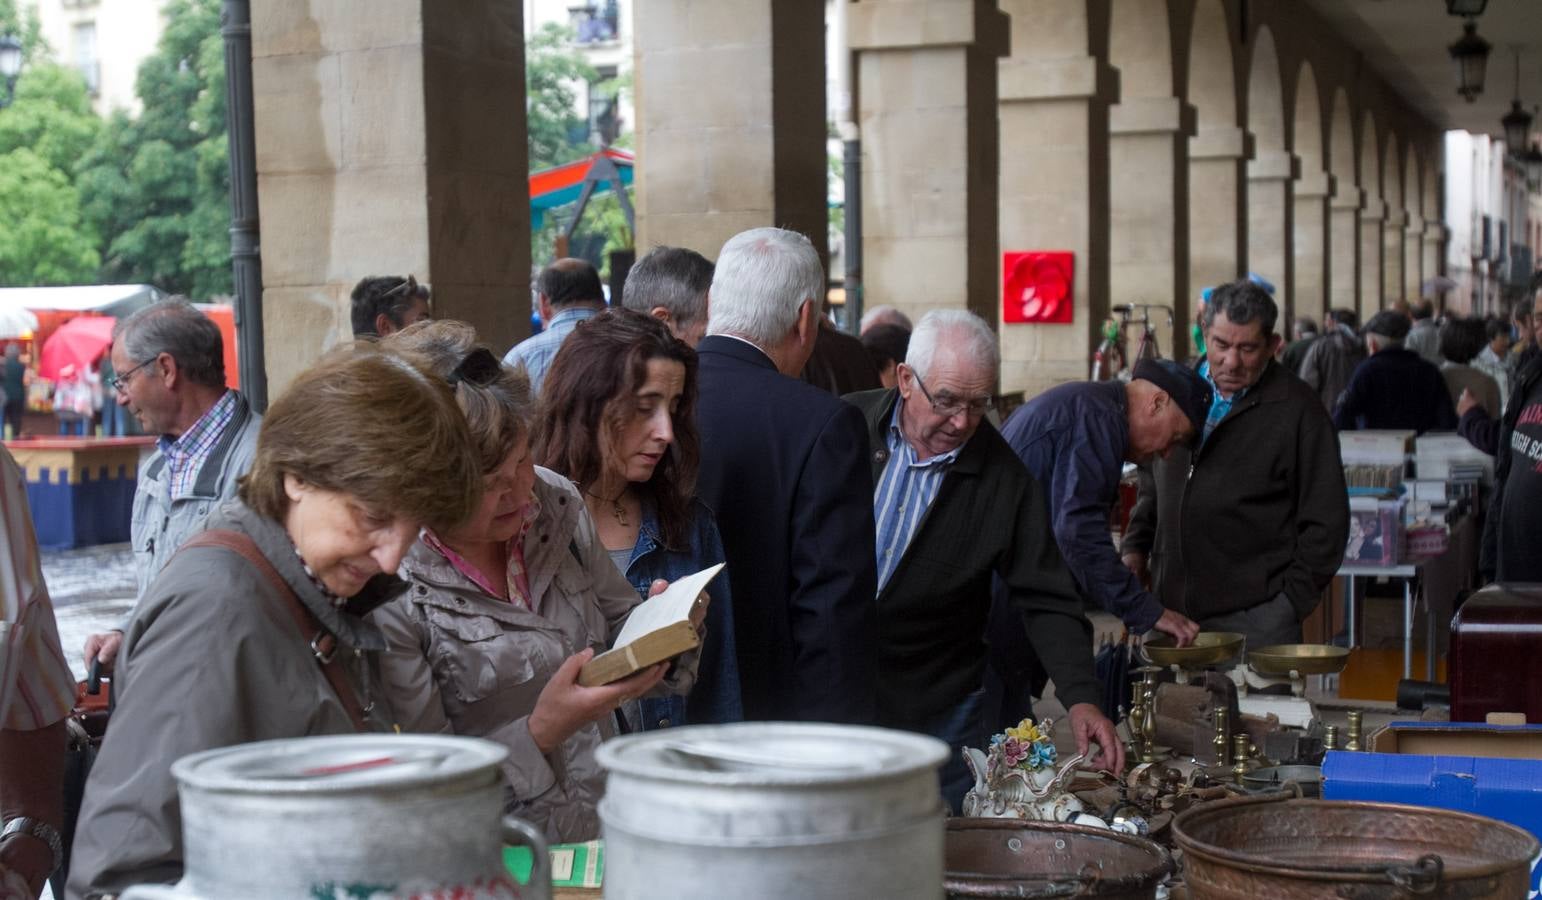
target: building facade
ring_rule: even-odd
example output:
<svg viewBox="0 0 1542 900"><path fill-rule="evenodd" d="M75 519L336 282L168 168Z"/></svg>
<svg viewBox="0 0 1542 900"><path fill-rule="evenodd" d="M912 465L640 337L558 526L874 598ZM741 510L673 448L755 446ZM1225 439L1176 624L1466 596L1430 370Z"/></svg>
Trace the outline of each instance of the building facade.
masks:
<svg viewBox="0 0 1542 900"><path fill-rule="evenodd" d="M86 81L96 113L104 116L119 108L137 116L141 106L135 88L139 66L154 50L164 27L163 0L23 0L24 5L30 3L37 15L43 36L57 61L78 70Z"/></svg>

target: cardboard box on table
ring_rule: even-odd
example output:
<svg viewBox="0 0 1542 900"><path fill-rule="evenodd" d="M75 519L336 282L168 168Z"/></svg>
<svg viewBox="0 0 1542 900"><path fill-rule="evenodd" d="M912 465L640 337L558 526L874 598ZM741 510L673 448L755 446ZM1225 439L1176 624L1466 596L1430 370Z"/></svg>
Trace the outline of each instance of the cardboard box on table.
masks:
<svg viewBox="0 0 1542 900"><path fill-rule="evenodd" d="M1324 762L1322 797L1327 800L1348 800L1411 804L1475 813L1519 826L1542 840L1542 725L1492 725L1481 723L1394 722L1372 734L1366 752L1329 751ZM1533 860L1531 897L1542 891L1542 860Z"/></svg>

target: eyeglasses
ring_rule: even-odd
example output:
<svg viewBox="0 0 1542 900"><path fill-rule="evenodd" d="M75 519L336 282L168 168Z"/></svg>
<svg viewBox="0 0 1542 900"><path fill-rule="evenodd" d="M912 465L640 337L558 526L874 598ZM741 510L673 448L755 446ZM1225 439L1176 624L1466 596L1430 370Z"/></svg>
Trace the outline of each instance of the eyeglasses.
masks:
<svg viewBox="0 0 1542 900"><path fill-rule="evenodd" d="M138 372L146 366L158 359L159 354L156 356L148 359L121 375L115 376L108 380L109 386L116 392L121 393L125 393L128 385L134 374Z"/></svg>
<svg viewBox="0 0 1542 900"><path fill-rule="evenodd" d="M489 349L479 347L469 352L450 374L447 379L452 386L457 385L462 382L480 386L489 385L498 378L502 370L502 363Z"/></svg>
<svg viewBox="0 0 1542 900"><path fill-rule="evenodd" d="M912 375L930 404L934 413L950 419L965 411L971 417L981 417L991 405L991 397L986 397L963 400L944 393L938 398L933 396L926 387L919 373L911 370Z"/></svg>

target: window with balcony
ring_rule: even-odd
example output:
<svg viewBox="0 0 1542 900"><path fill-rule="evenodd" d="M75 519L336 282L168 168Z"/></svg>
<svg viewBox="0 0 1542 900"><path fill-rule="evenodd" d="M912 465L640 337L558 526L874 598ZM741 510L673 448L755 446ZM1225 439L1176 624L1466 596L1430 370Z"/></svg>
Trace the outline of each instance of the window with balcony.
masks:
<svg viewBox="0 0 1542 900"><path fill-rule="evenodd" d="M100 90L100 63L97 50L97 31L95 21L76 23L72 28L72 60L74 66L84 79L91 95L96 96Z"/></svg>
<svg viewBox="0 0 1542 900"><path fill-rule="evenodd" d="M570 22L576 34L575 42L581 45L611 42L617 40L619 33L619 0L601 0L601 2L582 3L569 7Z"/></svg>

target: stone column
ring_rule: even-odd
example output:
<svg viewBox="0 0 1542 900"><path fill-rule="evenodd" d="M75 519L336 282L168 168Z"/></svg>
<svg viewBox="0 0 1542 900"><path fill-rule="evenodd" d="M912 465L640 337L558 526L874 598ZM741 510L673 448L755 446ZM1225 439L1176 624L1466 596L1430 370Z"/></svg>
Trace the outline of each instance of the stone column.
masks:
<svg viewBox="0 0 1542 900"><path fill-rule="evenodd" d="M1383 255L1383 223L1386 215L1384 203L1378 198L1367 198L1360 212L1360 304L1359 308L1362 324L1383 307L1382 259Z"/></svg>
<svg viewBox="0 0 1542 900"><path fill-rule="evenodd" d="M1293 316L1309 316L1321 323L1328 306L1329 261L1330 257L1328 235L1328 202L1333 186L1333 178L1324 171L1304 173L1294 182L1293 199L1293 247L1294 271L1290 296Z"/></svg>
<svg viewBox="0 0 1542 900"><path fill-rule="evenodd" d="M867 305L892 304L915 319L932 307L965 307L993 324L999 321L997 58L1006 52L1007 20L991 0L863 0L850 6L848 29L850 47L857 53L858 118L863 144L862 201L865 296Z"/></svg>
<svg viewBox="0 0 1542 900"><path fill-rule="evenodd" d="M1157 331L1164 356L1183 359L1192 351L1188 338L1188 326L1193 308L1187 262L1189 251L1187 137L1193 122L1193 109L1174 97L1133 97L1110 107L1110 304L1144 302L1173 305L1177 315L1172 330L1160 322Z"/></svg>
<svg viewBox="0 0 1542 900"><path fill-rule="evenodd" d="M1241 128L1229 127L1203 128L1189 140L1189 293L1195 295L1204 288L1234 280L1245 273L1247 242L1246 162L1251 154L1249 135ZM1269 274L1272 281L1278 276Z"/></svg>
<svg viewBox="0 0 1542 900"><path fill-rule="evenodd" d="M1421 297L1423 280L1428 276L1424 273L1423 264L1422 241L1425 228L1425 221L1421 215L1410 214L1403 233L1404 249L1404 296L1411 301Z"/></svg>
<svg viewBox="0 0 1542 900"><path fill-rule="evenodd" d="M1329 276L1329 307L1359 311L1360 279L1360 210L1363 194L1358 188L1338 182L1329 202L1329 239L1330 253Z"/></svg>
<svg viewBox="0 0 1542 900"><path fill-rule="evenodd" d="M659 244L688 247L715 259L724 241L746 228L783 226L807 235L827 262L824 7L818 0L646 0L633 18L637 165L636 178L637 247L641 250Z"/></svg>
<svg viewBox="0 0 1542 900"><path fill-rule="evenodd" d="M1061 8L1063 0L1003 0L1001 8L1011 16L1013 56L999 61L1000 179L1000 242L1002 251L1059 250L1074 253L1074 321L1068 325L1003 325L1001 329L1002 391L1023 390L1030 397L1057 383L1087 378L1089 352L1108 306L1108 135L1103 125L1107 104L1099 98L1111 90L1115 73L1094 56L1078 54L1087 43L1085 19ZM1080 33L1055 33L1054 24Z"/></svg>
<svg viewBox="0 0 1542 900"><path fill-rule="evenodd" d="M1425 278L1431 278L1441 274L1440 262L1444 243L1448 236L1448 232L1445 226L1437 219L1426 223L1422 238L1422 268Z"/></svg>
<svg viewBox="0 0 1542 900"><path fill-rule="evenodd" d="M411 273L434 287L434 315L469 320L487 343L501 351L528 333L530 240L523 74L523 27L521 6L501 0L469 0L451 5L417 0L373 0L366 16L351 6L320 0L273 0L252 5L253 75L263 269L266 358L271 398L334 343L350 339L349 292L363 276Z"/></svg>
<svg viewBox="0 0 1542 900"><path fill-rule="evenodd" d="M1247 246L1246 269L1261 275L1276 284L1276 299L1280 306L1282 318L1288 319L1292 306L1294 271L1292 215L1293 211L1292 192L1297 160L1292 154L1279 151L1257 154L1247 165Z"/></svg>
<svg viewBox="0 0 1542 900"><path fill-rule="evenodd" d="M1383 224L1383 265L1382 294L1385 302L1390 303L1400 299L1409 299L1404 297L1404 262L1403 258L1404 240L1405 210L1398 208L1388 208Z"/></svg>

